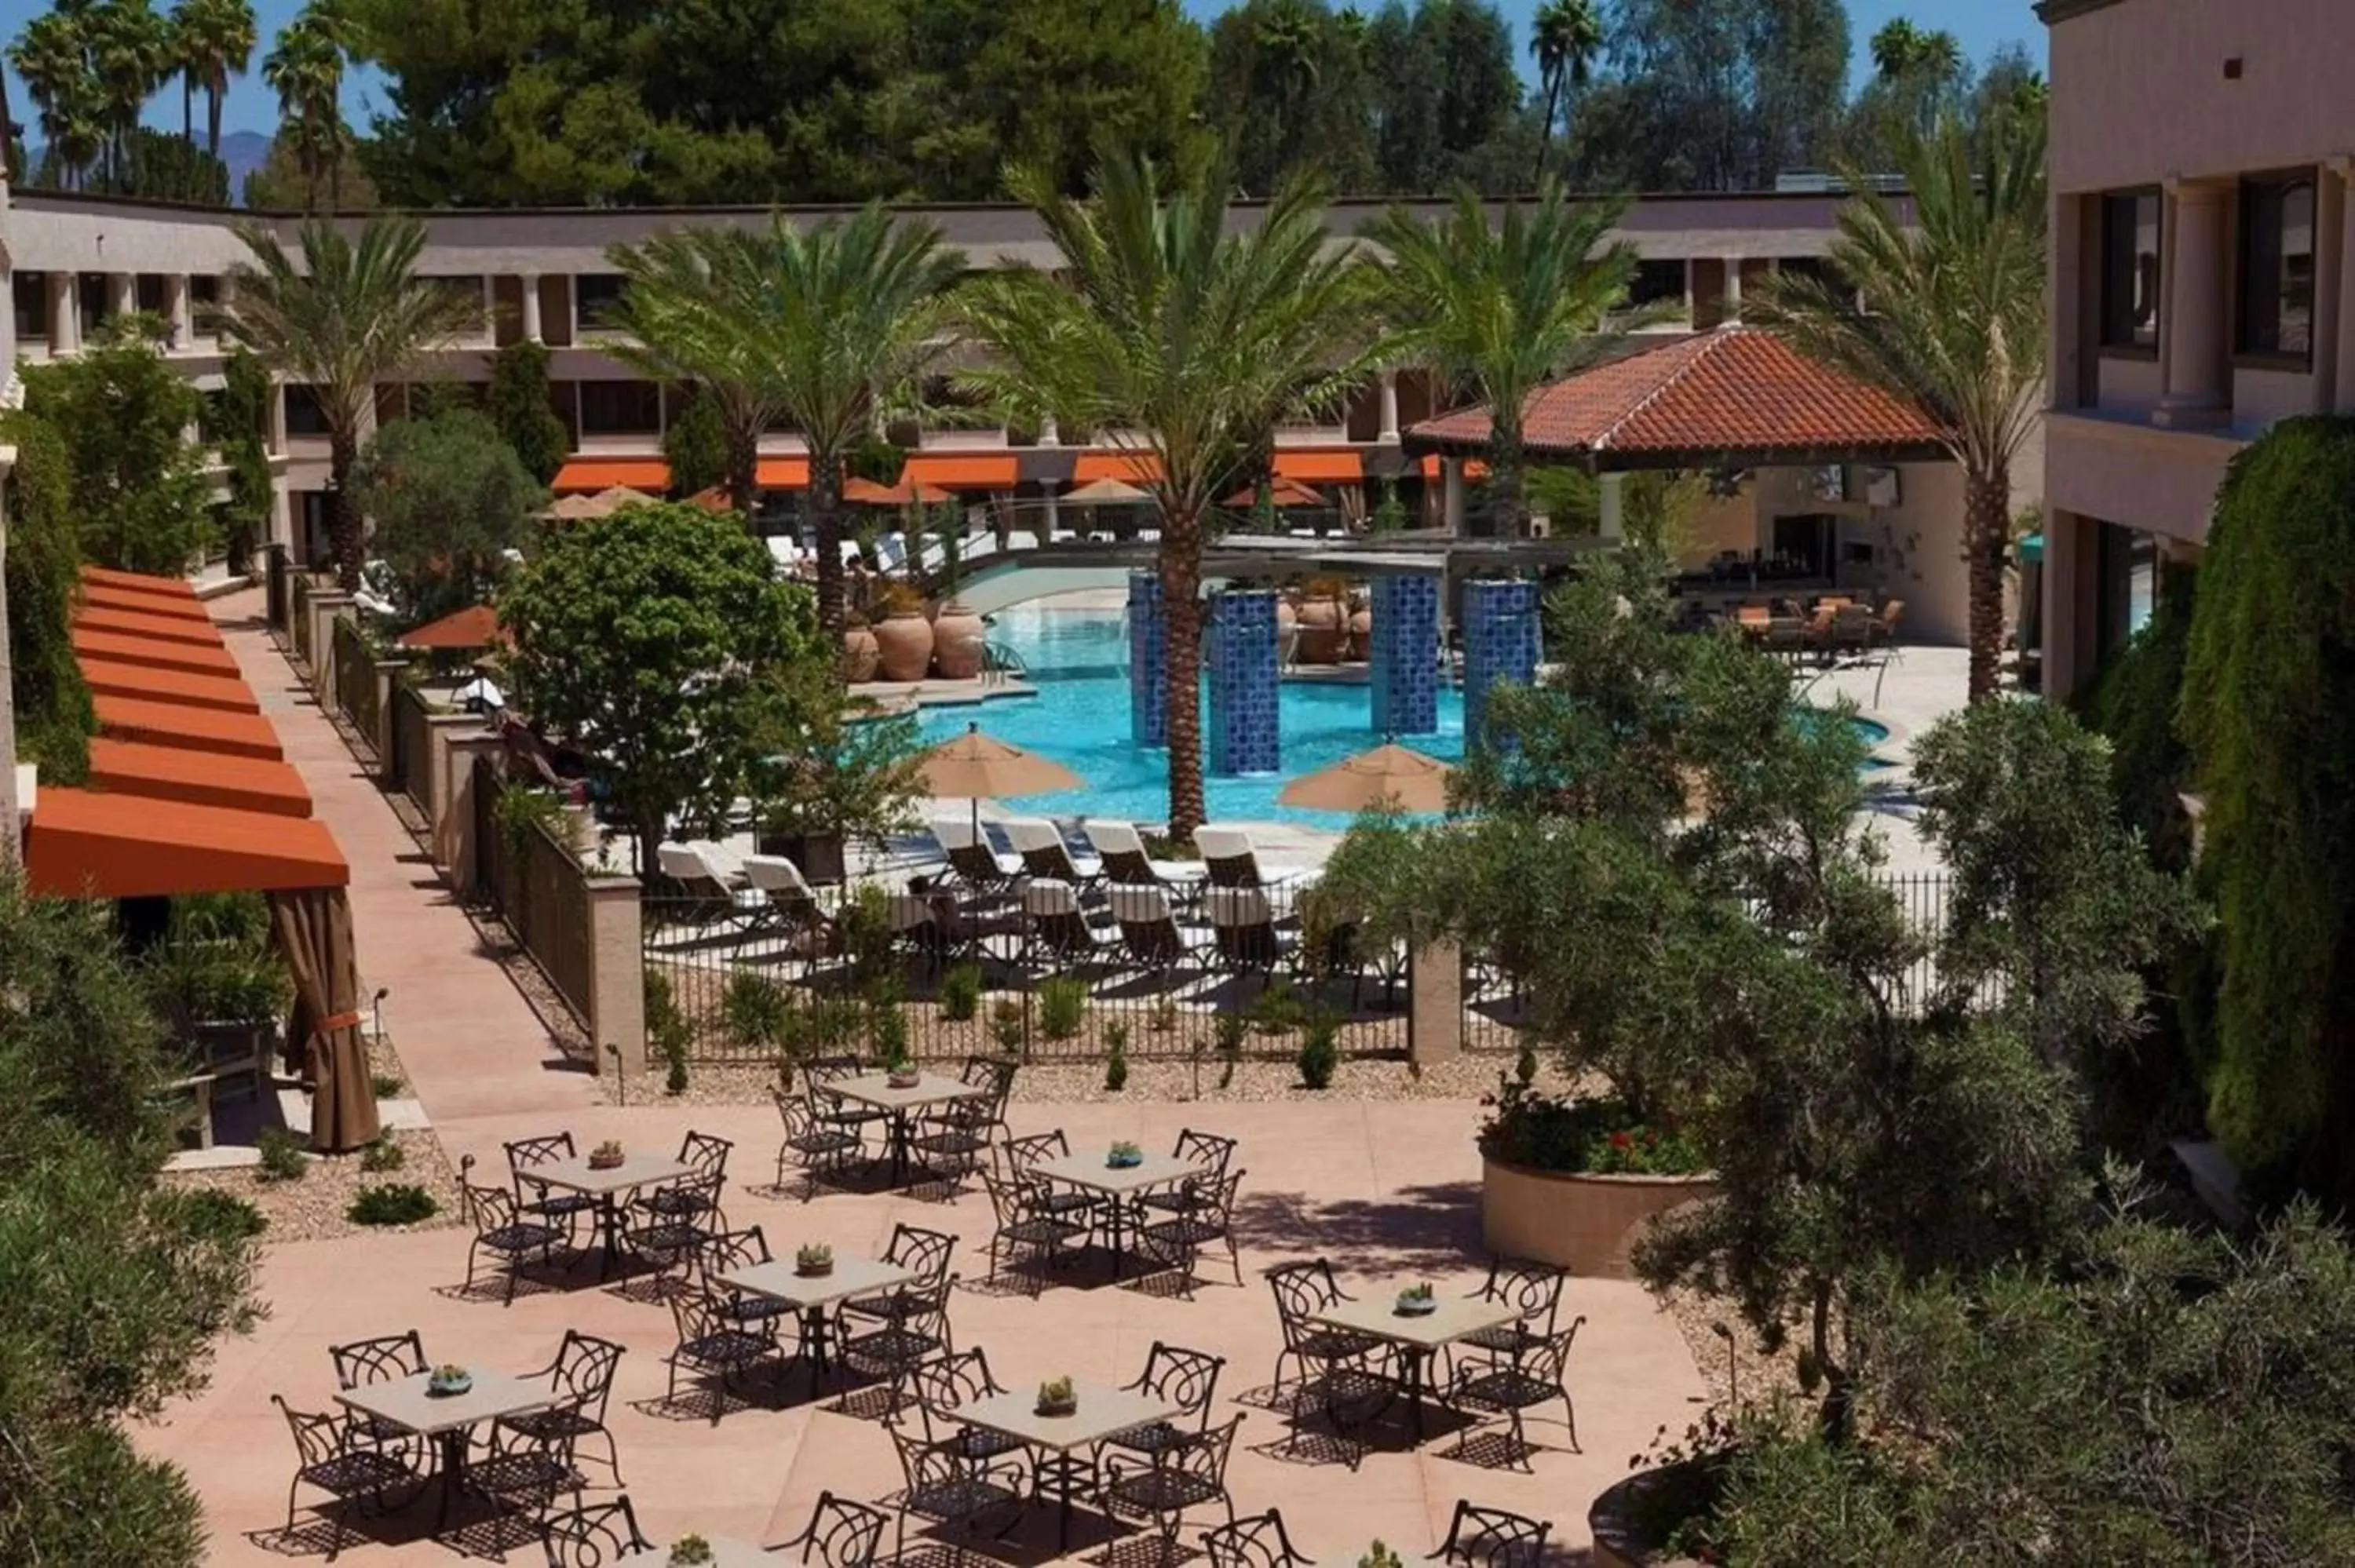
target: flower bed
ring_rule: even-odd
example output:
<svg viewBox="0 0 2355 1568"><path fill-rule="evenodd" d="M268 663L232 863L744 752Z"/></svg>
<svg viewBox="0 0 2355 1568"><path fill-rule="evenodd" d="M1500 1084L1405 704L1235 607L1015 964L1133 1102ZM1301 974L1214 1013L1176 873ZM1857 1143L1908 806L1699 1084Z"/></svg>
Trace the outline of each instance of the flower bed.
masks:
<svg viewBox="0 0 2355 1568"><path fill-rule="evenodd" d="M1582 1276L1627 1278L1634 1243L1657 1215L1714 1194L1715 1187L1692 1141L1672 1123L1650 1124L1616 1098L1572 1099L1538 1094L1522 1083L1508 1081L1489 1102L1492 1111L1478 1138L1483 1156L1483 1220L1486 1245L1495 1253L1556 1264Z"/></svg>

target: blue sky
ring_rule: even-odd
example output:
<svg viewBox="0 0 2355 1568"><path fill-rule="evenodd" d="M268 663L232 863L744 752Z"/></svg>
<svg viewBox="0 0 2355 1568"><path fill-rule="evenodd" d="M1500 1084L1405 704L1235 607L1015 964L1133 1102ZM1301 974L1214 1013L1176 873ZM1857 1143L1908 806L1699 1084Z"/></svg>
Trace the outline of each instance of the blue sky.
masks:
<svg viewBox="0 0 2355 1568"><path fill-rule="evenodd" d="M1902 15L1923 26L1943 27L1955 34L1971 58L1979 60L2000 43L2017 41L2026 44L2040 63L2044 56L2044 32L2031 12L2031 0L1848 0L1856 49L1852 82L1870 69L1864 48L1871 33L1891 17ZM275 101L259 80L259 60L266 46L257 52L254 72L233 85L224 117L225 129L269 132L275 127ZM38 0L0 0L0 37L13 41L27 20L49 8ZM380 86L365 73L357 73L346 89L346 113L364 125L371 99L381 104ZM271 36L300 9L300 0L255 0L265 36ZM1539 0L1498 0L1514 26L1517 39L1526 44L1529 22ZM152 123L176 129L179 122L179 97L176 92L159 95L147 116ZM1226 8L1226 0L1185 0L1188 9L1198 16L1213 16ZM31 120L31 110L11 71L11 102L19 120Z"/></svg>

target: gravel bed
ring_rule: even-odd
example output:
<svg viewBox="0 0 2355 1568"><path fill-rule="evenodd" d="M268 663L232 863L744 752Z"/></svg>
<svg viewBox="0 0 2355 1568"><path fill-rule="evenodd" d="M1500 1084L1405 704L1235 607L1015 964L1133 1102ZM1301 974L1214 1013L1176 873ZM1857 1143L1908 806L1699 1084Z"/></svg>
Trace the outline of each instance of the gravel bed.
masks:
<svg viewBox="0 0 2355 1568"><path fill-rule="evenodd" d="M428 1130L388 1133L388 1139L401 1150L403 1162L398 1171L366 1172L361 1153L336 1156L309 1155L300 1178L280 1181L263 1181L256 1168L172 1172L159 1178L169 1186L222 1191L251 1202L270 1223L261 1238L264 1244L329 1239L380 1230L421 1230L456 1225L454 1173L435 1137ZM411 1226L370 1228L349 1222L346 1213L363 1187L382 1183L409 1183L425 1188L442 1207L433 1217Z"/></svg>

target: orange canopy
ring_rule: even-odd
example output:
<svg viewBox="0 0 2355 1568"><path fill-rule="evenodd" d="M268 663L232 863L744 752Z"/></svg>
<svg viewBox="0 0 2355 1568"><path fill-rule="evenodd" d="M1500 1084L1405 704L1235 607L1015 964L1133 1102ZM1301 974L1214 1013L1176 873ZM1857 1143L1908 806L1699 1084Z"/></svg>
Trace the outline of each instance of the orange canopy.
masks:
<svg viewBox="0 0 2355 1568"><path fill-rule="evenodd" d="M259 712L241 713L96 692L92 701L101 731L126 739L149 741L190 750L278 759L283 756L273 727ZM42 790L38 805L45 810L49 792Z"/></svg>
<svg viewBox="0 0 2355 1568"><path fill-rule="evenodd" d="M1092 450L1080 453L1074 466L1074 483L1082 483L1102 479L1112 479L1135 484L1148 484L1159 480L1161 471L1158 458L1149 451Z"/></svg>
<svg viewBox="0 0 2355 1568"><path fill-rule="evenodd" d="M901 481L949 490L963 489L1012 490L1018 482L1018 461L1013 454L943 453L915 453L907 458Z"/></svg>
<svg viewBox="0 0 2355 1568"><path fill-rule="evenodd" d="M313 802L298 773L285 762L100 736L90 742L90 783L107 791L296 818L308 817Z"/></svg>
<svg viewBox="0 0 2355 1568"><path fill-rule="evenodd" d="M593 493L618 486L658 494L669 486L668 464L661 459L597 458L575 458L562 464L549 487L555 493Z"/></svg>
<svg viewBox="0 0 2355 1568"><path fill-rule="evenodd" d="M132 611L143 615L166 617L211 628L211 620L202 603L192 597L176 596L85 581L80 600L84 607Z"/></svg>
<svg viewBox="0 0 2355 1568"><path fill-rule="evenodd" d="M96 567L87 566L81 568L81 578L85 583L183 600L192 604L199 603L193 588L185 579L127 572Z"/></svg>
<svg viewBox="0 0 2355 1568"><path fill-rule="evenodd" d="M242 681L101 659L83 658L79 662L86 683L94 695L111 695L159 703L183 704L197 707L244 714L259 714L259 703Z"/></svg>
<svg viewBox="0 0 2355 1568"><path fill-rule="evenodd" d="M496 610L489 604L465 608L400 635L396 645L411 650L468 650L481 648L507 641L498 623Z"/></svg>
<svg viewBox="0 0 2355 1568"><path fill-rule="evenodd" d="M70 624L79 629L210 649L224 647L219 636L209 621L86 603L75 612Z"/></svg>
<svg viewBox="0 0 2355 1568"><path fill-rule="evenodd" d="M810 482L810 464L805 457L761 458L756 464L756 485L762 490L806 490Z"/></svg>
<svg viewBox="0 0 2355 1568"><path fill-rule="evenodd" d="M1423 456L1420 466L1421 476L1427 481L1438 481L1442 476L1444 461L1440 455L1434 453ZM1470 480L1485 479L1489 471L1487 464L1480 459L1467 459L1464 464L1465 477Z"/></svg>
<svg viewBox="0 0 2355 1568"><path fill-rule="evenodd" d="M84 629L77 624L70 632L70 644L78 657L101 659L235 680L242 677L235 659L223 647L203 648L183 643L165 643L145 636Z"/></svg>
<svg viewBox="0 0 2355 1568"><path fill-rule="evenodd" d="M126 898L214 892L340 887L347 884L350 872L327 829L320 821L129 794L60 788L41 789L26 844L29 885L37 894L69 897Z"/></svg>
<svg viewBox="0 0 2355 1568"><path fill-rule="evenodd" d="M1279 449L1274 452L1273 470L1276 476L1304 484L1351 483L1362 481L1364 474L1363 459L1358 450L1348 449L1294 450Z"/></svg>

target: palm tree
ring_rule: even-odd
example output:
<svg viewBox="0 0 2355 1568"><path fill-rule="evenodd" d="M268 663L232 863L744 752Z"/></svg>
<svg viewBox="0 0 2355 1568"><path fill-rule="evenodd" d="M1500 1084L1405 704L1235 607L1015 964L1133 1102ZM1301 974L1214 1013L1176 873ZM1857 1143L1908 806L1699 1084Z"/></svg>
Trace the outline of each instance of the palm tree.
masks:
<svg viewBox="0 0 2355 1568"><path fill-rule="evenodd" d="M69 187L79 183L100 150L99 87L91 66L86 6L62 6L30 22L9 51L9 59L24 80L36 107L43 137L62 184Z"/></svg>
<svg viewBox="0 0 2355 1568"><path fill-rule="evenodd" d="M2045 367L2047 216L2043 126L2022 116L2002 116L1984 130L1977 144L1958 120L1944 120L1931 132L1901 132L1895 159L1911 196L1911 215L1869 188L1859 170L1840 171L1857 195L1844 207L1828 259L1833 281L1784 273L1766 291L1764 319L1797 348L1916 406L1940 430L1942 442L1964 472L1963 550L1968 583L1969 694L1975 703L1996 693L2003 633L2002 592L2010 514L2010 469L2036 423Z"/></svg>
<svg viewBox="0 0 2355 1568"><path fill-rule="evenodd" d="M815 526L819 622L830 632L839 632L844 613L841 494L845 461L887 418L916 408L926 375L947 353L953 295L966 265L932 224L897 220L879 203L802 231L778 214L765 229L704 229L652 242L641 253L618 246L611 255L626 278L624 315L639 317L640 363L666 375L686 374L727 396L729 382L757 391L759 403L789 421L805 440L810 461L809 506ZM750 513L753 466L742 440L750 420L731 420L731 499ZM695 356L718 360L709 370L696 368Z"/></svg>
<svg viewBox="0 0 2355 1568"><path fill-rule="evenodd" d="M1015 424L1058 420L1066 433L1114 430L1134 434L1155 471L1144 482L1159 511L1159 567L1165 610L1170 831L1183 836L1204 821L1199 679L1200 568L1206 520L1286 414L1330 407L1367 376L1387 345L1369 327L1366 271L1354 247L1335 244L1322 219L1327 190L1311 177L1287 180L1251 228L1229 231L1227 202L1201 174L1166 188L1150 162L1121 159L1098 168L1091 199L1064 197L1042 170L1020 169L1009 181L1014 196L1034 207L1061 259L1059 271L1013 266L974 283L966 315L993 358L960 378Z"/></svg>
<svg viewBox="0 0 2355 1568"><path fill-rule="evenodd" d="M1624 197L1575 204L1551 175L1541 180L1535 203L1509 205L1494 227L1477 195L1461 189L1448 213L1425 221L1395 206L1363 232L1389 256L1380 273L1384 307L1397 330L1400 358L1426 365L1487 403L1492 416L1489 447L1491 523L1517 535L1527 524L1522 421L1525 402L1546 380L1605 359L1628 327L1645 318L1624 309L1637 258L1631 246L1608 237L1627 206Z"/></svg>
<svg viewBox="0 0 2355 1568"><path fill-rule="evenodd" d="M171 71L172 32L165 18L154 11L148 0L105 0L89 12L89 50L100 86L107 136L110 174L118 189L129 180L131 145L144 104Z"/></svg>
<svg viewBox="0 0 2355 1568"><path fill-rule="evenodd" d="M263 60L262 78L279 97L282 132L293 139L297 162L305 181L305 210L316 210L320 173L325 170L329 180L331 210L340 207L340 172L347 135L340 113L340 92L345 64L344 25L332 10L314 3L280 34L277 45Z"/></svg>
<svg viewBox="0 0 2355 1568"><path fill-rule="evenodd" d="M426 238L424 227L412 217L372 218L355 239L322 220L304 223L296 255L260 226L241 225L237 231L253 258L232 268L233 302L209 314L221 332L250 350L284 380L309 386L317 399L330 440L330 524L339 579L347 592L358 587L364 524L351 498L350 479L361 438L373 417L377 384L400 379L422 357L478 321L479 302L416 277L415 267Z"/></svg>
<svg viewBox="0 0 2355 1568"><path fill-rule="evenodd" d="M1593 65L1604 45L1603 24L1593 0L1545 0L1535 16L1531 48L1539 62L1544 94L1544 112L1537 165L1537 177L1543 178L1547 153L1551 145L1559 101L1565 86L1582 90L1590 82Z"/></svg>
<svg viewBox="0 0 2355 1568"><path fill-rule="evenodd" d="M244 75L257 43L256 21L250 0L181 0L174 13L178 37L178 52L184 77L184 91L199 88L207 96L208 152L218 156L222 107L230 77Z"/></svg>

